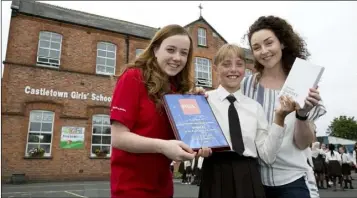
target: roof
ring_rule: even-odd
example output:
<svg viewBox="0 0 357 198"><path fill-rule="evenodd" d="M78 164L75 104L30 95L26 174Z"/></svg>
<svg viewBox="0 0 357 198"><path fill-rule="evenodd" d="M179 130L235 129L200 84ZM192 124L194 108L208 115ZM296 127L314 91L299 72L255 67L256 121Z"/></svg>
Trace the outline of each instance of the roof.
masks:
<svg viewBox="0 0 357 198"><path fill-rule="evenodd" d="M69 23L110 31L134 36L147 39L151 39L155 34L157 32L158 28L151 27L116 19L101 16L70 9L60 7L48 4L33 1L25 0L13 0L12 2L11 9L16 12L28 15Z"/></svg>
<svg viewBox="0 0 357 198"><path fill-rule="evenodd" d="M224 37L219 34L205 19L201 16L200 15L199 19L196 20L190 23L185 26L186 28L196 23L201 21L202 22L206 23L225 43L229 43L224 39ZM245 53L246 58L252 60L253 60L253 56L251 52L252 51L246 48L243 48Z"/></svg>

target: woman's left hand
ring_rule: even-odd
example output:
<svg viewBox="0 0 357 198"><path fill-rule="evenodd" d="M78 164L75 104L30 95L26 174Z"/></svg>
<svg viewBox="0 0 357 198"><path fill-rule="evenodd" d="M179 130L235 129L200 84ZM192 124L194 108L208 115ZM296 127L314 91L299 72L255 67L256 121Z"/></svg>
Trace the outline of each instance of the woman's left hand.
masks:
<svg viewBox="0 0 357 198"><path fill-rule="evenodd" d="M305 104L303 108L299 110L298 109L299 114L305 115L314 107L318 105L321 99L320 95L318 90L314 88L310 88L309 93L306 99L305 100Z"/></svg>
<svg viewBox="0 0 357 198"><path fill-rule="evenodd" d="M194 88L190 90L187 94L194 94L201 95L205 95L205 97L207 97L206 90L202 87L194 87Z"/></svg>

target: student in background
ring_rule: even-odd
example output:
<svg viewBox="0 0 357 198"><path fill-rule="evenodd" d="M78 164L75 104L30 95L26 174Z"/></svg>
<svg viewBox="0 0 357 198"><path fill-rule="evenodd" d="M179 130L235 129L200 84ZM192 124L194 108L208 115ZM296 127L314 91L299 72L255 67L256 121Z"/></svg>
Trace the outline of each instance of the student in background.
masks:
<svg viewBox="0 0 357 198"><path fill-rule="evenodd" d="M325 161L326 153L321 149L320 148L320 143L318 142L314 142L312 145L312 158L314 166L314 171L318 188L323 189L325 189L324 185L325 175Z"/></svg>
<svg viewBox="0 0 357 198"><path fill-rule="evenodd" d="M335 145L331 144L329 144L329 150L330 150L326 155L326 162L328 166L328 169L329 177L331 180L333 184L334 191L338 190L337 189L336 180L339 179L339 181L341 189L343 189L342 184L342 176L341 159L341 155L336 151L335 150Z"/></svg>
<svg viewBox="0 0 357 198"><path fill-rule="evenodd" d="M347 184L349 184L349 188L352 189L353 189L352 182L350 178L351 174L351 168L352 162L350 161L350 157L348 155L346 150L344 146L340 146L339 148L339 152L341 156L342 172L344 183L345 184L344 187L346 189L348 188Z"/></svg>

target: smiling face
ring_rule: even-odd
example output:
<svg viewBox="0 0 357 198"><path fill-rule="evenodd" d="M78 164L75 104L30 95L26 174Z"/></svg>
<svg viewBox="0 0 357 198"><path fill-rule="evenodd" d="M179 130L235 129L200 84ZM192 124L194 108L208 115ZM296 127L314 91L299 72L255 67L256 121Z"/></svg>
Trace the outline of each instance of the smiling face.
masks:
<svg viewBox="0 0 357 198"><path fill-rule="evenodd" d="M221 86L225 88L228 92L233 93L239 90L241 81L244 77L245 73L245 69L244 52L242 49L235 45L227 44L222 46L215 57L214 66L218 75Z"/></svg>
<svg viewBox="0 0 357 198"><path fill-rule="evenodd" d="M280 42L278 38L276 36L271 30L267 29L262 29L252 34L251 41L251 46L253 53L254 57L260 64L264 66L264 68L270 69L280 64L281 62L283 46Z"/></svg>
<svg viewBox="0 0 357 198"><path fill-rule="evenodd" d="M190 48L190 40L188 36L184 35L177 35L166 38L162 41L161 45L154 50L155 56L158 64L162 71L168 75L169 76L175 76L180 72L183 70L186 65L189 52Z"/></svg>

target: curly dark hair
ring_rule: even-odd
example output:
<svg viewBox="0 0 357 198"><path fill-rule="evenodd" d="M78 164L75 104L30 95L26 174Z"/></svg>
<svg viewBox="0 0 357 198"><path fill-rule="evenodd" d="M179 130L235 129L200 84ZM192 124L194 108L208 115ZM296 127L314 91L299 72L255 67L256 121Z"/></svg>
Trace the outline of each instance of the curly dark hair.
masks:
<svg viewBox="0 0 357 198"><path fill-rule="evenodd" d="M280 43L284 45L284 49L282 51L282 60L283 70L286 75L288 75L294 62L297 57L306 60L310 55L306 47L305 41L295 32L290 24L285 20L281 18L274 16L261 16L251 25L247 34L249 42L250 47L252 48L251 43L251 38L254 33L260 30L264 29L268 29L272 31L278 39L279 39ZM254 65L257 71L261 74L264 68L258 61L254 61Z"/></svg>

